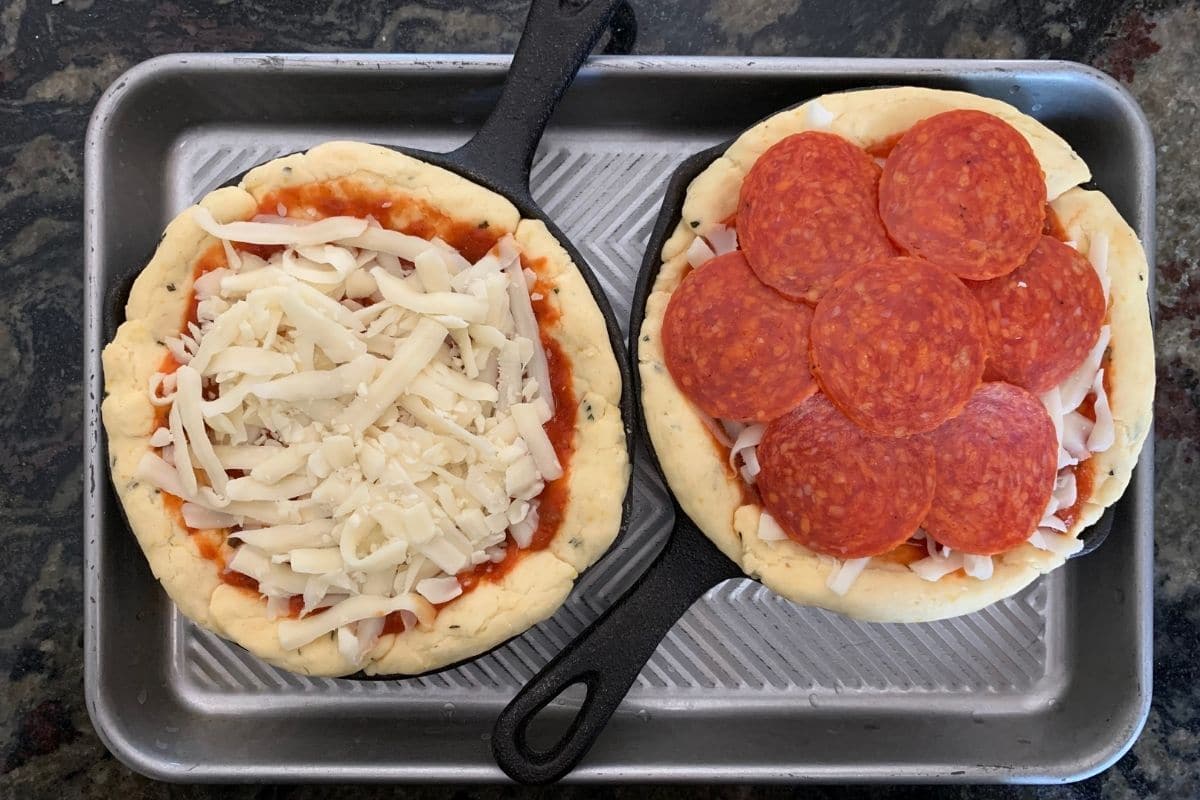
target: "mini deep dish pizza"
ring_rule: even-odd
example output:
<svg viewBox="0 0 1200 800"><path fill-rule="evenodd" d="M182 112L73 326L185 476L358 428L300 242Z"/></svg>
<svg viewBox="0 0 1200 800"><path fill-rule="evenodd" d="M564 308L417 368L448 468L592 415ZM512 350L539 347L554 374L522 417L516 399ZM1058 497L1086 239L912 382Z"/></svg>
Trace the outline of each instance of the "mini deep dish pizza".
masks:
<svg viewBox="0 0 1200 800"><path fill-rule="evenodd" d="M481 653L547 617L563 603L576 577L605 551L617 535L629 468L619 403L620 377L603 317L579 271L541 222L524 219L506 199L451 173L381 147L337 141L254 168L237 187L219 189L176 218L132 288L124 322L103 354L106 394L103 410L113 480L127 517L154 573L186 616L278 666L312 675L421 673Z"/></svg>
<svg viewBox="0 0 1200 800"><path fill-rule="evenodd" d="M1091 178L1086 164L1055 133L1005 103L962 93L909 87L832 94L775 115L744 133L689 186L678 227L666 244L638 342L643 407L655 450L682 508L743 571L790 599L874 621L925 621L967 613L1011 595L1079 550L1079 534L1122 495L1150 426L1154 377L1145 255L1134 233L1103 194L1078 187Z"/></svg>

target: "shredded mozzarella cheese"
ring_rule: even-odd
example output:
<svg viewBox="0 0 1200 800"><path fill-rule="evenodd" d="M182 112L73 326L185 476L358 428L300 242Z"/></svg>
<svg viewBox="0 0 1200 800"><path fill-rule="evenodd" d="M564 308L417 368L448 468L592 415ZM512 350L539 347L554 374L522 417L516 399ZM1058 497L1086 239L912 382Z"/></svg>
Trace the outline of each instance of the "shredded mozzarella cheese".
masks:
<svg viewBox="0 0 1200 800"><path fill-rule="evenodd" d="M693 268L699 267L716 256L716 254L703 237L698 236L693 239L686 252L689 265Z"/></svg>
<svg viewBox="0 0 1200 800"><path fill-rule="evenodd" d="M760 540L767 541L777 541L786 540L788 537L776 520L764 510L760 515L757 533Z"/></svg>
<svg viewBox="0 0 1200 800"><path fill-rule="evenodd" d="M964 567L964 555L960 553L950 553L946 555L933 555L910 563L909 568L921 578L928 581L935 582L943 577Z"/></svg>
<svg viewBox="0 0 1200 800"><path fill-rule="evenodd" d="M1101 284L1106 303L1110 299L1111 279L1108 269L1109 251L1109 242L1107 234L1101 230L1090 235L1087 257L1094 268Z"/></svg>
<svg viewBox="0 0 1200 800"><path fill-rule="evenodd" d="M1057 554L1063 558L1067 558L1079 552L1083 547L1083 543L1080 539L1039 527L1031 536L1028 542L1034 547Z"/></svg>
<svg viewBox="0 0 1200 800"><path fill-rule="evenodd" d="M717 255L721 255L738 250L738 239L736 229L720 224L713 224L702 234L713 252Z"/></svg>
<svg viewBox="0 0 1200 800"><path fill-rule="evenodd" d="M757 447L761 441L766 427L760 423L743 427L738 433L730 449L729 462L731 468L739 469L736 462L738 455L742 457L743 465L740 470L744 480L753 485L760 470L760 465L757 458Z"/></svg>
<svg viewBox="0 0 1200 800"><path fill-rule="evenodd" d="M808 104L806 114L808 123L813 129L820 130L828 130L834 119L834 114L817 100L813 100Z"/></svg>
<svg viewBox="0 0 1200 800"><path fill-rule="evenodd" d="M992 576L994 567L991 556L984 555L962 554L964 572L969 576L981 580L986 580Z"/></svg>
<svg viewBox="0 0 1200 800"><path fill-rule="evenodd" d="M1093 386L1104 354L1111 340L1111 326L1103 325L1098 340L1081 365L1053 391L1059 391L1061 395L1060 414L1076 410L1093 390Z"/></svg>
<svg viewBox="0 0 1200 800"><path fill-rule="evenodd" d="M1094 406L1095 422L1088 436L1086 446L1089 453L1104 452L1112 446L1115 440L1115 424L1103 384L1104 370L1100 369L1096 374L1092 388L1096 398Z"/></svg>
<svg viewBox="0 0 1200 800"><path fill-rule="evenodd" d="M918 530L911 539L925 542L927 553L926 557L910 563L907 567L921 578L931 582L935 582L961 568L968 576L980 580L986 580L992 576L994 567L992 557L956 552L937 542L923 530Z"/></svg>
<svg viewBox="0 0 1200 800"><path fill-rule="evenodd" d="M830 573L826 583L827 587L837 595L843 596L847 593L870 562L870 557L844 560Z"/></svg>
<svg viewBox="0 0 1200 800"><path fill-rule="evenodd" d="M1063 439L1062 446L1070 458L1069 464L1073 465L1086 459L1090 454L1087 448L1086 444L1094 425L1093 421L1089 419L1078 411L1072 411L1065 414L1063 418Z"/></svg>
<svg viewBox="0 0 1200 800"><path fill-rule="evenodd" d="M385 230L373 221L340 216L313 222L266 217L221 225L202 207L192 214L202 229L221 240L229 266L205 274L195 282L199 322L167 344L181 366L171 375L155 374L148 385L152 403L169 407L166 424L153 432L137 477L183 500L183 519L191 528L230 528L227 567L255 579L275 616L285 614L287 597L303 596L302 617L279 622L280 645L290 651L332 633L342 657L360 664L382 636L384 616L399 611L408 624L429 625L438 605L463 593L457 575L480 564L504 559L507 536L520 548L530 547L538 525L537 495L564 471L544 426L554 414L549 371L517 243L509 236L473 265L445 243ZM267 260L235 250L233 241L282 247Z"/></svg>

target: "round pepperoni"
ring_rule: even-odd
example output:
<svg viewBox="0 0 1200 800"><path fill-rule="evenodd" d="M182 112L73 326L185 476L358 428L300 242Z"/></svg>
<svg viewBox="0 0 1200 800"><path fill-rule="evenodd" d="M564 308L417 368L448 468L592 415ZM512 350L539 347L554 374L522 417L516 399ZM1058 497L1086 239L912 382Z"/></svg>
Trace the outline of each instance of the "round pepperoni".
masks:
<svg viewBox="0 0 1200 800"><path fill-rule="evenodd" d="M1032 148L1020 133L995 115L973 110L953 110L919 121L901 138L886 161L879 187L880 213L889 235L906 253L934 261L966 279L986 279L1004 275L1017 268L1034 247L1043 228L1046 197L1044 175Z"/></svg>
<svg viewBox="0 0 1200 800"><path fill-rule="evenodd" d="M679 389L707 414L722 419L765 422L790 410L817 391L808 366L809 330L813 312L805 305L791 302L761 283L750 269L740 251L717 256L689 274L670 298L663 323L662 336L666 366Z"/></svg>
<svg viewBox="0 0 1200 800"><path fill-rule="evenodd" d="M1080 365L1097 341L1107 308L1102 286L1094 269L1085 257L1069 246L1049 236L1042 236L1026 262L1015 271L1001 278L968 284L984 310L989 336L988 373L1037 393L1041 393L1058 384Z"/></svg>
<svg viewBox="0 0 1200 800"><path fill-rule="evenodd" d="M1040 400L1020 387L998 382L982 384L961 414L928 435L935 451L937 484L931 507L922 525L926 532L943 545L969 554L990 555L1007 551L1030 538L1049 503L1056 476L1058 443L1053 423Z"/></svg>
<svg viewBox="0 0 1200 800"><path fill-rule="evenodd" d="M879 166L861 149L832 133L804 132L782 139L759 157L742 184L737 215L738 240L756 274L763 282L791 298L815 303L839 275L860 263L896 254L878 215L878 192Z"/></svg>
<svg viewBox="0 0 1200 800"><path fill-rule="evenodd" d="M821 388L844 414L867 431L896 438L929 431L960 411L980 381L985 361L986 330L982 310L962 282L946 271L925 260L902 257L867 264L843 276L824 296L815 311L811 332L812 369Z"/></svg>
<svg viewBox="0 0 1200 800"><path fill-rule="evenodd" d="M823 394L816 394L792 412L768 424L757 452L761 467L757 484L766 509L791 538L813 551L841 558L858 558L886 553L907 540L916 530L929 509L935 489L934 448L926 436L896 439L872 435L850 422Z"/></svg>

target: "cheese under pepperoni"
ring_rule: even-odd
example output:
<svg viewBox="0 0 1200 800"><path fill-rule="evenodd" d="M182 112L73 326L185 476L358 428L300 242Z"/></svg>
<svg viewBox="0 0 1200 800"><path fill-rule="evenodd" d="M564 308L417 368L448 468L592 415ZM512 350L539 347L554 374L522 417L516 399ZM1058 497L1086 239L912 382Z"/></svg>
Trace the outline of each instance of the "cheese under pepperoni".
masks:
<svg viewBox="0 0 1200 800"><path fill-rule="evenodd" d="M959 388L948 376L968 374L963 396L927 425L884 425L898 449L922 429L936 440L942 426L951 425L980 380L982 352L994 353L996 367L983 375L1023 374L1000 357L1003 351L982 319L1052 320L1048 325L1068 328L1082 315L1080 330L1068 333L1051 369L1031 363L1027 370L1050 424L1029 440L1038 468L1013 479L1027 483L1031 491L993 500L1011 502L1015 508L987 538L1000 546L981 546L973 553L956 551L913 522L904 539L928 548L928 558L905 561L922 578L933 581L959 570L982 581L992 574L991 554L1024 542L1069 556L1081 543L1065 535L1087 477L1080 464L1113 444L1113 421L1108 407L1103 365L1109 333L1103 322L1107 304L1107 245L1095 236L1085 254L1062 255L1068 245L1050 239L1038 249L1045 212L1041 169L1022 138L1002 120L981 112L952 112L919 124L895 146L883 167L884 181L879 207L842 216L847 238L882 226L911 255L933 259L967 279L1002 277L983 283L956 284L990 305L977 324L978 305L968 312L937 308L919 320L905 310L912 304L900 270L890 283L883 269L859 312L875 316L865 325L829 304L822 310L829 286L807 276L844 273L872 259L853 255L848 263L833 262L804 244L834 236L828 214L776 214L784 199L771 194L772 185L791 198L796 187L824 185L809 169L819 152L844 154L825 158L826 166L849 188L854 165L870 157L842 140L833 147L830 134L801 134L786 138L762 156L743 185L743 201L734 224L750 262L760 277L787 294L816 303L816 324L825 327L810 334L816 376L831 385L799 408L826 402L824 395L855 375L872 376L866 392L834 391L833 400L853 420L879 431L875 406L886 415L914 415L919 403L905 404L887 388L897 384L957 396ZM830 451L823 462L803 468L778 453L782 420L747 427L729 419L715 419L710 426L744 480L769 493L758 534L765 540L793 539L820 553L846 559L830 576L830 589L844 594L871 558L892 547L891 537L879 535L874 552L854 544L828 520L845 511L821 506L860 491L887 472L886 459L860 451L860 467L831 469L844 455ZM934 351L920 337L924 331L933 342L944 335L937 326L965 326L964 350L930 371ZM725 239L722 225L699 231L687 256L694 267L704 264L715 252L710 242ZM1082 311L1062 313L1047 304L1041 285L1059 286L1073 283L1065 296ZM979 178L967 188L949 183L951 173ZM977 489L985 493L1006 491L974 474ZM743 370L733 377L740 393L755 370ZM786 372L796 368L794 360L776 360L769 368ZM739 416L761 422L776 413L763 406L763 414ZM938 227L952 207L962 210L961 217ZM822 357L823 349L843 354L837 365ZM821 192L812 192L800 204L820 203ZM1036 275L1037 288L1022 278L1023 269ZM1047 334L1038 341L1053 350L1055 336ZM695 401L697 392L676 384ZM791 511L803 507L802 521ZM788 417L811 417L797 410Z"/></svg>

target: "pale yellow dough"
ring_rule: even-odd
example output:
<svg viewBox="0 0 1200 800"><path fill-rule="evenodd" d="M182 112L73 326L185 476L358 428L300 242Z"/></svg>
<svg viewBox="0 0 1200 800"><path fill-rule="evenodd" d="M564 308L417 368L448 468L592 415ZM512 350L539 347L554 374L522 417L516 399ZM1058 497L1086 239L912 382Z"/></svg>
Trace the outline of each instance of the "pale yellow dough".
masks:
<svg viewBox="0 0 1200 800"><path fill-rule="evenodd" d="M602 555L617 536L630 469L619 405L621 379L603 317L577 267L540 221L524 220L508 200L447 171L385 148L353 142L331 142L250 170L238 187L218 189L200 201L221 222L252 218L260 198L281 187L339 179L416 198L454 219L476 225L485 221L496 233L513 233L528 257L541 262L539 277L557 290L546 297L560 314L548 331L571 362L573 388L579 406L569 478L569 497L560 530L547 550L527 554L500 581L487 582L440 610L431 626L382 637L361 668L370 674L414 674L436 669L482 653L550 616L564 602L578 574ZM305 675L342 676L361 669L341 657L331 634L293 652L279 647L275 621L268 619L264 601L256 595L221 582L215 563L201 556L191 536L167 511L161 493L134 478L135 467L149 448L154 416L146 389L168 352L161 340L178 334L189 299L196 260L217 241L203 232L184 211L169 224L155 255L133 284L125 320L103 354L106 396L102 407L112 478L128 520L156 576L184 615L276 665Z"/></svg>
<svg viewBox="0 0 1200 800"><path fill-rule="evenodd" d="M826 130L866 148L901 133L919 120L947 110L965 108L985 110L1011 123L1030 142L1047 178L1047 198L1070 236L1085 254L1098 234L1108 238L1111 291L1110 400L1116 424L1115 446L1091 459L1096 481L1070 534L1076 537L1122 495L1151 424L1154 377L1153 343L1147 300L1148 263L1136 235L1103 194L1077 187L1091 178L1087 166L1061 137L1006 103L965 93L903 87L829 94L773 116L746 131L688 187L681 220L662 250L663 264L649 300L637 344L647 427L666 477L682 507L711 540L749 574L788 599L876 622L924 622L972 612L1013 594L1064 562L1060 556L1025 545L996 557L993 577L980 581L958 572L933 582L923 580L905 566L874 559L845 595L839 596L825 585L836 563L789 540L768 543L756 536L761 507L744 503L739 479L722 460L698 411L678 390L664 366L660 333L667 302L687 271L686 251L693 239L734 214L742 181L758 156L783 137L806 130Z"/></svg>

